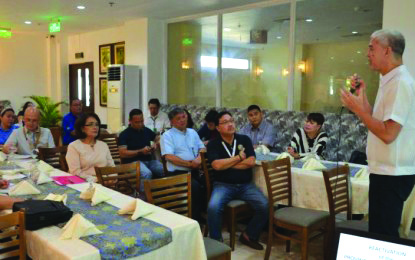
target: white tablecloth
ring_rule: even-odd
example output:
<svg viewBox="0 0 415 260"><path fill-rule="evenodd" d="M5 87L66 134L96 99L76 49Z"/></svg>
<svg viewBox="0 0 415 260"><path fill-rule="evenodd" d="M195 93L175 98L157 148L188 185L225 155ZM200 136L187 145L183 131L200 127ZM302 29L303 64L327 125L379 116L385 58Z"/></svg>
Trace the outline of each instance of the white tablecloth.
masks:
<svg viewBox="0 0 415 260"><path fill-rule="evenodd" d="M141 260L168 259L176 260L179 259L206 259L206 254L202 235L198 223L191 219L161 208L154 205L154 213L145 217L148 219L170 228L172 231L172 242L167 245L146 254L133 258ZM87 243L81 240L60 240L61 229L55 226L33 231L27 231L27 244L28 254L31 258L44 260L51 259L94 260L100 258L98 249ZM105 188L112 199L107 203L120 208L130 202L133 198L112 190ZM68 186L79 191L86 189L88 185L87 183L68 185ZM55 176L69 175L67 173L56 170L50 175ZM22 161L18 163L23 167L28 167L28 162Z"/></svg>

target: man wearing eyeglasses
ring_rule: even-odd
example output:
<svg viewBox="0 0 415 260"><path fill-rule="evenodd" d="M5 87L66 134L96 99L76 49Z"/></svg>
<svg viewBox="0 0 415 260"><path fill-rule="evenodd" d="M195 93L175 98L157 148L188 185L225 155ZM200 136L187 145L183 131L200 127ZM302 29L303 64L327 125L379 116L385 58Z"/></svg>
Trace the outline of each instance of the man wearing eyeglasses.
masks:
<svg viewBox="0 0 415 260"><path fill-rule="evenodd" d="M14 130L6 142L3 148L3 152L7 154L14 151L16 148L18 154L27 155L31 155L36 149L40 147L49 148L54 148L55 146L52 135L49 129L40 127L39 128L40 114L39 110L34 107L30 107L26 109L24 116L24 127Z"/></svg>
<svg viewBox="0 0 415 260"><path fill-rule="evenodd" d="M268 202L264 195L255 185L252 181L252 177L253 173L252 169L255 165L255 152L251 141L248 136L235 133L235 125L234 120L229 112L225 111L219 114L215 122L216 127L220 134L220 137L209 142L207 146L207 157L214 170L212 177L213 181L213 186L211 198L208 205L208 223L210 238L222 241L222 216L226 205L233 200L242 200L247 202L255 212L253 217L249 223L245 232L241 233L240 240L243 244L257 250L263 250L263 246L258 241L262 230L267 223L268 215Z"/></svg>
<svg viewBox="0 0 415 260"><path fill-rule="evenodd" d="M203 208L205 194L202 187L199 175L199 170L201 163L200 151L206 148L196 132L196 131L190 128L187 128L187 115L184 110L180 108L176 108L168 114L172 128L164 133L161 137L161 153L165 158L167 162L167 168L170 175L176 175L191 172L192 176L191 191L192 189L192 217L201 223L201 212Z"/></svg>
<svg viewBox="0 0 415 260"><path fill-rule="evenodd" d="M75 123L77 119L82 113L82 103L79 99L75 99L71 101L70 106L70 112L63 117L62 124L63 136L62 141L63 145L67 145L77 139L75 132Z"/></svg>

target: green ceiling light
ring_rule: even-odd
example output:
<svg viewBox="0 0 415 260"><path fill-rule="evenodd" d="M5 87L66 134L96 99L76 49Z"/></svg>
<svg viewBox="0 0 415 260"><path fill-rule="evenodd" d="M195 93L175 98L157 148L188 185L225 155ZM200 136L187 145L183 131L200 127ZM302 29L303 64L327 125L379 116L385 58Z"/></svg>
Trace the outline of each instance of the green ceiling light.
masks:
<svg viewBox="0 0 415 260"><path fill-rule="evenodd" d="M193 44L193 42L192 38L184 38L182 41L182 45L184 46L188 46Z"/></svg>
<svg viewBox="0 0 415 260"><path fill-rule="evenodd" d="M8 29L0 28L0 38L11 38L12 34L11 29Z"/></svg>
<svg viewBox="0 0 415 260"><path fill-rule="evenodd" d="M51 33L60 32L61 28L60 22L58 21L59 22L54 22L49 24L49 32Z"/></svg>

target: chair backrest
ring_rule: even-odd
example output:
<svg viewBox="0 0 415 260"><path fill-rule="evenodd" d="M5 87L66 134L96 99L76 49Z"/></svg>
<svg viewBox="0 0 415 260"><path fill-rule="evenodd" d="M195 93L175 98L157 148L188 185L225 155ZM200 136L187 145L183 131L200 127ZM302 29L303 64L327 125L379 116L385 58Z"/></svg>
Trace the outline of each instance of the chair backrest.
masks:
<svg viewBox="0 0 415 260"><path fill-rule="evenodd" d="M290 159L288 158L283 158L283 159L271 161L266 161L262 162L263 171L267 187L268 197L270 207L272 207L279 201L288 200L288 206L292 206L291 166ZM271 211L274 212L274 210Z"/></svg>
<svg viewBox="0 0 415 260"><path fill-rule="evenodd" d="M146 195L148 202L160 207L164 208L185 216L191 218L191 181L190 174L181 174L179 175L160 179L148 180L144 180L144 187Z"/></svg>
<svg viewBox="0 0 415 260"><path fill-rule="evenodd" d="M349 167L346 163L346 165L323 171L323 175L327 194L330 214L330 219L334 220L336 215L343 212L347 212L347 219L351 220L352 215L351 210L351 201L350 182Z"/></svg>
<svg viewBox="0 0 415 260"><path fill-rule="evenodd" d="M39 159L44 161L49 164L53 167L61 170L66 172L68 171L68 167L66 159L67 147L68 146L57 146L59 147L51 148L38 148L39 152Z"/></svg>
<svg viewBox="0 0 415 260"><path fill-rule="evenodd" d="M108 146L115 164L121 164L121 159L118 146L118 138L117 134L100 134L99 139L100 140L106 143Z"/></svg>
<svg viewBox="0 0 415 260"><path fill-rule="evenodd" d="M140 162L133 162L135 163L117 165L114 167L95 167L96 175L99 183L108 188L116 190L124 194L132 195L134 197L138 197L138 192L140 185Z"/></svg>
<svg viewBox="0 0 415 260"><path fill-rule="evenodd" d="M210 200L212 189L212 181L211 174L213 170L212 166L211 165L208 161L206 156L206 152L205 151L201 151L203 152L200 152L201 158L201 165L203 172L203 173L205 180L206 189L207 197L206 196L208 203Z"/></svg>
<svg viewBox="0 0 415 260"><path fill-rule="evenodd" d="M161 160L163 167L163 171L166 176L168 172L167 164L167 161L165 157L166 156L161 155Z"/></svg>
<svg viewBox="0 0 415 260"><path fill-rule="evenodd" d="M23 211L20 211L5 215L0 216L0 230L2 231L0 234L0 240L5 241L0 243L0 247L3 253L0 253L0 259L7 259L11 257L19 257L19 259L26 259L26 253L25 230L25 215ZM10 249L11 250L5 250L3 249ZM18 246L18 248L15 247Z"/></svg>

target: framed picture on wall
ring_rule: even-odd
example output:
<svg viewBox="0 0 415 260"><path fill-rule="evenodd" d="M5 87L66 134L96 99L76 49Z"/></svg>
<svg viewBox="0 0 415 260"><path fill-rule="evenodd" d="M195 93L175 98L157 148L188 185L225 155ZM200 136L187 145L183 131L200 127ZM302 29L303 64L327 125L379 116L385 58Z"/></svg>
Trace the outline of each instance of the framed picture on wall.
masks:
<svg viewBox="0 0 415 260"><path fill-rule="evenodd" d="M108 65L112 64L113 60L113 45L111 44L108 44L104 45L100 45L99 48L99 73L101 74L105 74L107 73Z"/></svg>
<svg viewBox="0 0 415 260"><path fill-rule="evenodd" d="M107 78L99 78L99 82L100 100L100 106L105 107L107 107L108 83Z"/></svg>
<svg viewBox="0 0 415 260"><path fill-rule="evenodd" d="M125 64L125 42L122 42L114 44L114 60L115 64Z"/></svg>

